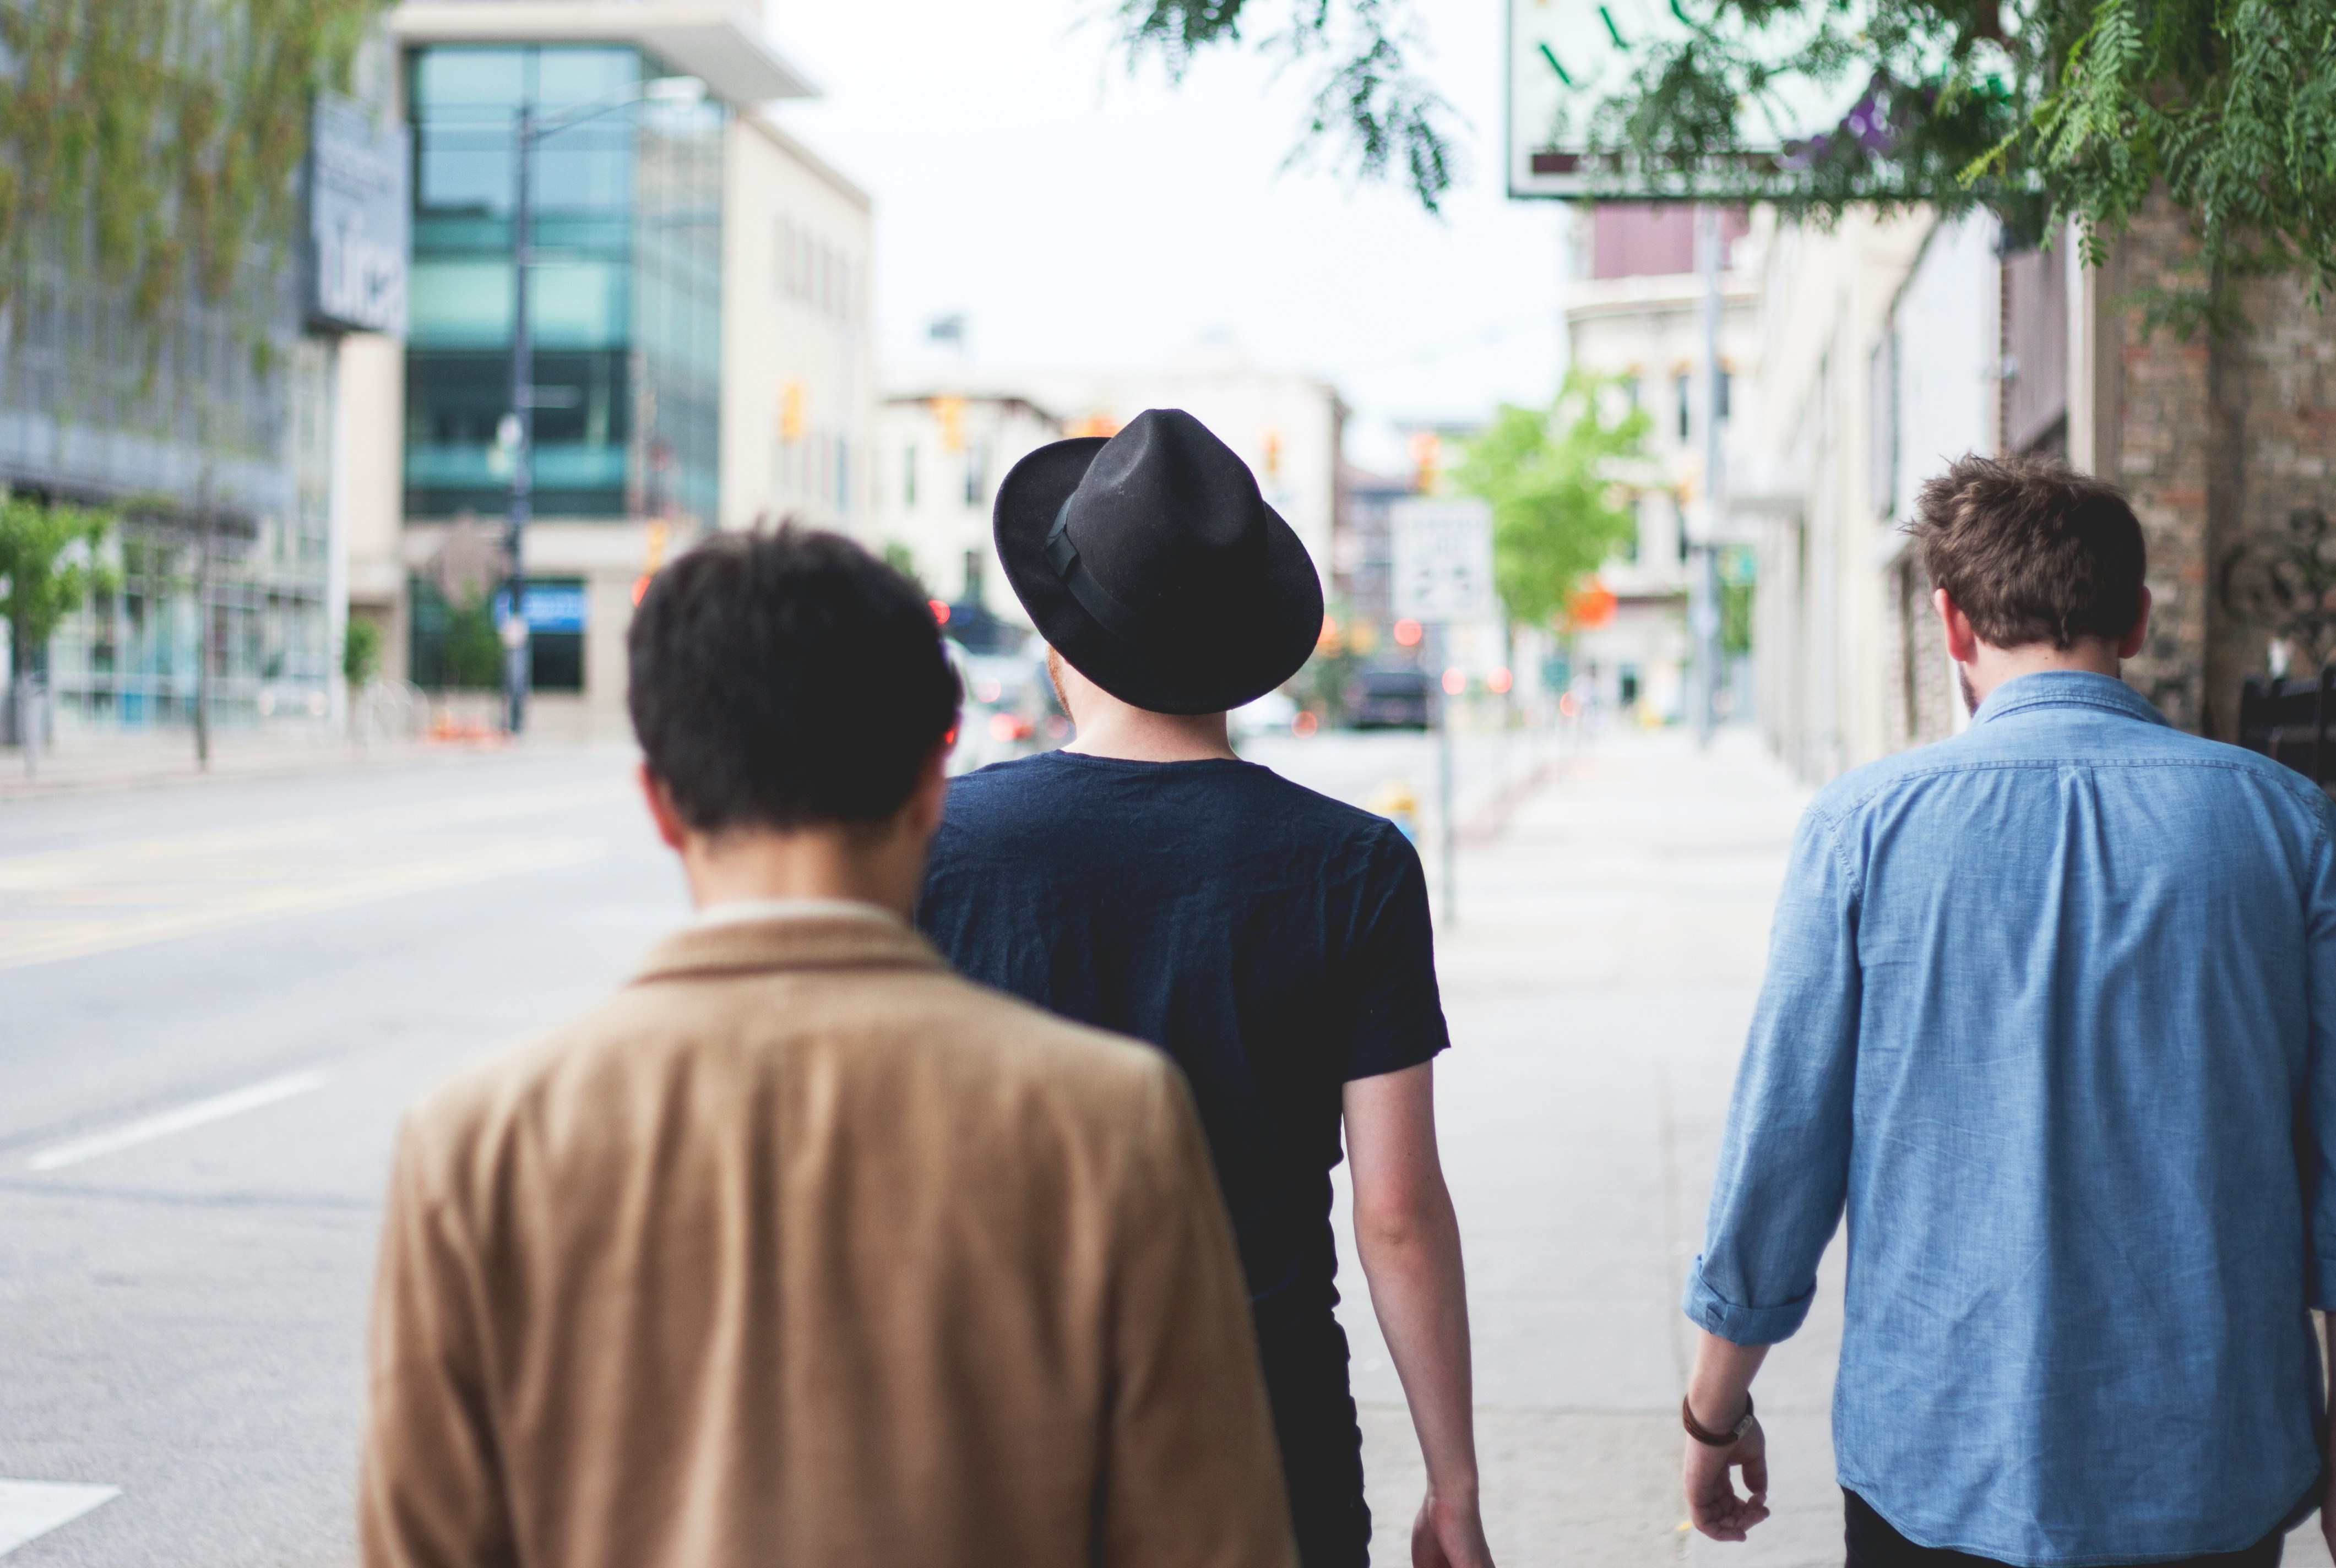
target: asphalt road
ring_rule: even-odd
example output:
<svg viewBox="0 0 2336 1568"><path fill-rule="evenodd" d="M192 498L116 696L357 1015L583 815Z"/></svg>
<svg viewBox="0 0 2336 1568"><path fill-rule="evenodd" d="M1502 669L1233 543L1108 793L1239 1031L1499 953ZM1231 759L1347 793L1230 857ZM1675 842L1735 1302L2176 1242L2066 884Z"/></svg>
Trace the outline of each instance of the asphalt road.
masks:
<svg viewBox="0 0 2336 1568"><path fill-rule="evenodd" d="M0 1478L120 1487L120 1495L17 1549L14 1563L307 1565L348 1563L362 1334L385 1155L399 1111L422 1086L463 1059L529 1033L608 989L651 937L686 912L681 887L630 794L621 753L482 758L350 774L30 802L0 810ZM0 1546L75 1499L0 1486Z"/></svg>
<svg viewBox="0 0 2336 1568"><path fill-rule="evenodd" d="M627 752L466 755L348 773L22 801L0 808L0 1551L15 1564L267 1564L267 1568L348 1563L362 1346L380 1190L398 1113L421 1087L462 1060L527 1035L606 992L648 942L686 913L681 881L631 794ZM1263 740L1251 755L1327 792L1362 801L1397 776L1430 797L1434 755L1425 736L1400 735ZM1521 760L1516 745L1488 736L1461 745L1464 807Z"/></svg>

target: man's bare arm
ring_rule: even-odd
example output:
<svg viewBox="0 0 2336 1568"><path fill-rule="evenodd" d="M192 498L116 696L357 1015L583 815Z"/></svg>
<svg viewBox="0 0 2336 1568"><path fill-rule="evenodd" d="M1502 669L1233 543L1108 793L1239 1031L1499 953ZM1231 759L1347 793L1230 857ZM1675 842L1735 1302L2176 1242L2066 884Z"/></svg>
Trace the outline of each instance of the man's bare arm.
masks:
<svg viewBox="0 0 2336 1568"><path fill-rule="evenodd" d="M1474 1435L1470 1339L1461 1245L1456 1218L1440 1166L1434 1120L1432 1062L1402 1070L1348 1083L1343 1093L1347 1145L1353 1186L1356 1242L1377 1316L1402 1382L1427 1470L1428 1492L1414 1530L1414 1562L1423 1567L1491 1568L1482 1527Z"/></svg>
<svg viewBox="0 0 2336 1568"><path fill-rule="evenodd" d="M1757 1419L1740 1439L1727 1447L1713 1446L1686 1435L1683 1479L1692 1523L1706 1535L1719 1541L1744 1541L1749 1529L1767 1517L1765 1435ZM1768 1350L1766 1345L1740 1346L1705 1331L1699 1331L1699 1343L1687 1393L1688 1407L1698 1424L1710 1432L1726 1433L1743 1418L1747 1410L1752 1382ZM1738 1497L1730 1480L1730 1469L1741 1467L1747 1496Z"/></svg>

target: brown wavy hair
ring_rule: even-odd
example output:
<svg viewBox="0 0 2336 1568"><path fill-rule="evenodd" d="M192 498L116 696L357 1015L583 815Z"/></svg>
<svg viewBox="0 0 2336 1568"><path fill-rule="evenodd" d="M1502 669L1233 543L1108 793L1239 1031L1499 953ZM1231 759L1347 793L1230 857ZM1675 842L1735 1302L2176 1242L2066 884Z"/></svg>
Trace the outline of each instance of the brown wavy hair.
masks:
<svg viewBox="0 0 2336 1568"><path fill-rule="evenodd" d="M2141 615L2146 558L2142 530L2125 495L2114 486L2050 458L1966 456L1921 487L1909 532L1932 586L1947 589L1982 641L2003 649L2047 643L2062 651L2088 636L2119 641L2130 632Z"/></svg>

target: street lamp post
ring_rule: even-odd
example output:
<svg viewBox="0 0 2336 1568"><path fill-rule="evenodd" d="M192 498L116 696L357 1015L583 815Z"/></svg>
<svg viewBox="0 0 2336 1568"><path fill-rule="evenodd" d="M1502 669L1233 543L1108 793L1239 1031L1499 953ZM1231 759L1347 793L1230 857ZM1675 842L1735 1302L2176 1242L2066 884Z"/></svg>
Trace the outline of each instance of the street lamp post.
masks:
<svg viewBox="0 0 2336 1568"><path fill-rule="evenodd" d="M1703 283L1701 321L1704 408L1701 425L1703 472L1695 527L1690 535L1689 626L1693 660L1690 701L1695 733L1699 745L1709 745L1717 716L1718 698L1723 678L1718 563L1724 514L1722 420L1724 374L1720 355L1723 240L1720 209L1708 203L1696 208L1698 267Z"/></svg>
<svg viewBox="0 0 2336 1568"><path fill-rule="evenodd" d="M664 77L635 84L541 121L524 101L517 110L514 125L515 173L512 230L513 291L508 448L511 472L504 547L508 563L506 616L501 628L507 729L514 736L523 731L531 677L530 634L526 607L525 535L531 518L533 415L540 396L534 385L529 280L531 265L531 174L534 151L542 139L608 112L647 101L690 106L703 98L706 84L695 77Z"/></svg>
<svg viewBox="0 0 2336 1568"><path fill-rule="evenodd" d="M525 533L531 517L533 390L529 278L531 258L531 165L538 124L530 107L522 101L515 122L516 172L512 229L513 295L511 374L511 483L505 541L507 562L507 609L502 628L507 732L515 736L523 731L531 677L530 638L526 607Z"/></svg>

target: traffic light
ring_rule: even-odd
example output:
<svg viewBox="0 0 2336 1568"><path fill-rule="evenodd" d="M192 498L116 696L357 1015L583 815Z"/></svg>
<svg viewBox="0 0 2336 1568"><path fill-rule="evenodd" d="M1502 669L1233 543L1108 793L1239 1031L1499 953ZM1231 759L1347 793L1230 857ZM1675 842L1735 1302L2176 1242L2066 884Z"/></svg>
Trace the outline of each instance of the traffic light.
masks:
<svg viewBox="0 0 2336 1568"><path fill-rule="evenodd" d="M781 439L792 443L801 439L804 431L805 388L800 380L791 380L783 384L780 390L778 426Z"/></svg>
<svg viewBox="0 0 2336 1568"><path fill-rule="evenodd" d="M931 399L932 412L939 425L943 450L951 453L961 451L964 447L963 417L965 400L961 395L947 394Z"/></svg>

